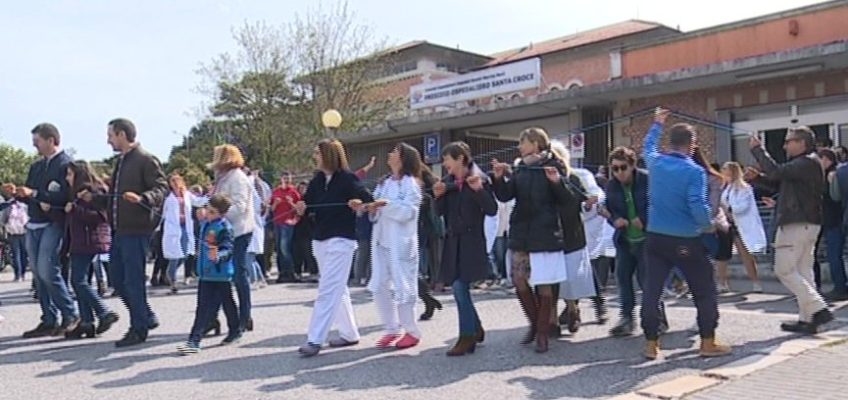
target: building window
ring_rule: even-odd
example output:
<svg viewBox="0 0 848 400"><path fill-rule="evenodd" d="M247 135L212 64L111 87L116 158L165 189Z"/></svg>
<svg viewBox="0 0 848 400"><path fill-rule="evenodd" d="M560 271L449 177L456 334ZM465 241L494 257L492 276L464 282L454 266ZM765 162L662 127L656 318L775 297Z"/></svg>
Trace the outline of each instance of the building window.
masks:
<svg viewBox="0 0 848 400"><path fill-rule="evenodd" d="M453 64L445 62L440 62L436 64L436 68L447 72L458 73L460 72L460 69L458 65Z"/></svg>
<svg viewBox="0 0 848 400"><path fill-rule="evenodd" d="M563 89L561 85L556 83L554 84L549 85L548 90L548 92L553 92L560 91Z"/></svg>
<svg viewBox="0 0 848 400"><path fill-rule="evenodd" d="M521 98L524 96L520 93L515 93L511 95L510 99L512 100L516 100Z"/></svg>

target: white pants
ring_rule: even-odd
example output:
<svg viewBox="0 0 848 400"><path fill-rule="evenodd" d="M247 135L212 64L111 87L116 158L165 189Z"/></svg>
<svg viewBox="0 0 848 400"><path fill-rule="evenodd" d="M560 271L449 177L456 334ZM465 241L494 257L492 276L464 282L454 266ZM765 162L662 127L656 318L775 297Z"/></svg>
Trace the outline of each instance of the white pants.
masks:
<svg viewBox="0 0 848 400"><path fill-rule="evenodd" d="M341 338L348 341L358 341L360 337L354 315L350 295L347 284L350 273L354 253L357 247L356 241L343 238L333 238L321 241L313 241L313 250L320 272L318 291L318 295L314 304L313 312L308 333L308 343L323 345L326 341L333 324L335 322Z"/></svg>
<svg viewBox="0 0 848 400"><path fill-rule="evenodd" d="M775 242L775 272L780 281L796 296L799 306L799 313L800 321L811 322L813 314L828 307L816 290L813 272L814 248L820 229L819 225L803 223L795 223L779 227L776 233Z"/></svg>
<svg viewBox="0 0 848 400"><path fill-rule="evenodd" d="M400 334L402 330L418 339L422 337L416 321L417 281L415 274L418 265L412 265L411 269L391 262L390 252L388 248L379 245L375 245L372 252L373 272L369 288L372 292L379 313L388 334Z"/></svg>

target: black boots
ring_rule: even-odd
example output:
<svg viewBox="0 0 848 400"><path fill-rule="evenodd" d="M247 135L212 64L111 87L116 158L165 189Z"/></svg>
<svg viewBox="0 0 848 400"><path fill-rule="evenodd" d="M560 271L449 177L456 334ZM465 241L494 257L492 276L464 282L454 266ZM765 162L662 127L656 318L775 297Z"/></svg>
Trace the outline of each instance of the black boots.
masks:
<svg viewBox="0 0 848 400"><path fill-rule="evenodd" d="M443 306L438 300L433 297L429 285L423 279L419 278L418 281L418 294L425 306L425 311L421 315L419 319L423 321L431 319L436 309L442 310Z"/></svg>

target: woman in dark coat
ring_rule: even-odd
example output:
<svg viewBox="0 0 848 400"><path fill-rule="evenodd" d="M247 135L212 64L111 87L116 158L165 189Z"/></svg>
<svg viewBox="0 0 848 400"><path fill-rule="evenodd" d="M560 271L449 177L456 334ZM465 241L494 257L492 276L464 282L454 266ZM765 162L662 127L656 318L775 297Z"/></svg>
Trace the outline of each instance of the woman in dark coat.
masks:
<svg viewBox="0 0 848 400"><path fill-rule="evenodd" d="M548 342L555 290L567 279L565 254L566 240L560 209L568 204L580 204L565 182L566 177L564 164L550 150L550 139L542 128L528 128L521 132L519 143L520 159L512 176L506 176L509 166L503 163L493 162L495 194L502 203L515 199L515 205L511 216L508 248L512 251L512 278L520 303L531 326L521 344L528 344L536 338L536 351L542 353L548 351ZM533 295L532 285L536 290L536 296Z"/></svg>
<svg viewBox="0 0 848 400"><path fill-rule="evenodd" d="M459 340L447 354L449 356L459 356L474 352L477 343L484 340L484 331L470 295L470 283L487 278L490 269L484 232L484 219L486 215L492 216L497 213L497 204L491 191L488 178L472 161L470 149L464 142L455 142L447 145L442 151L443 166L449 174L443 181L434 185L433 190L439 215L444 217L446 229L439 280L447 284L451 284L458 311L460 334Z"/></svg>

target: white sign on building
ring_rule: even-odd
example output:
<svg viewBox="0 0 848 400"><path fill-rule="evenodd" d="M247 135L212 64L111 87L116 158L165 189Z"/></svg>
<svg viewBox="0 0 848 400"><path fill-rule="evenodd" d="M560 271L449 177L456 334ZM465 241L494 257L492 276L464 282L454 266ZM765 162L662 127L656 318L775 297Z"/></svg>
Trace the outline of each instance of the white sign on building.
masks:
<svg viewBox="0 0 848 400"><path fill-rule="evenodd" d="M585 136L582 132L580 133L576 133L569 135L569 142L570 154L572 159L583 159L585 156Z"/></svg>
<svg viewBox="0 0 848 400"><path fill-rule="evenodd" d="M448 79L443 79L416 85L410 88L410 109L417 109L442 105L530 89L539 88L541 81L541 66L539 58L534 58L456 76Z"/></svg>

